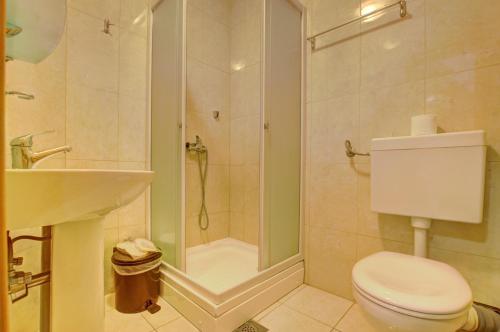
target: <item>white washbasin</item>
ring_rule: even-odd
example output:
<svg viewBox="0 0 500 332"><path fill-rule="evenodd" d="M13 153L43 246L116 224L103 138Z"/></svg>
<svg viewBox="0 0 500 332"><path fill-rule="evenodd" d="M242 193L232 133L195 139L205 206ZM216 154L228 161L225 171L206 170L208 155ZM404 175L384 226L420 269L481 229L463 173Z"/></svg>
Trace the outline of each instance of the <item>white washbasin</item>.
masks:
<svg viewBox="0 0 500 332"><path fill-rule="evenodd" d="M103 224L104 216L113 210L130 202L144 191L153 180L153 172L147 171L103 170L76 170L64 169L54 170L25 169L21 170L6 170L7 228L11 230L52 225L51 277L51 302L50 319L52 332L88 332L104 332L104 229Z"/></svg>
<svg viewBox="0 0 500 332"><path fill-rule="evenodd" d="M50 225L54 225L71 221L78 221L102 217L111 211L130 202L144 191L153 179L153 172L146 171L75 169L54 169L50 170L34 169L15 169L6 171L7 229L11 230Z"/></svg>

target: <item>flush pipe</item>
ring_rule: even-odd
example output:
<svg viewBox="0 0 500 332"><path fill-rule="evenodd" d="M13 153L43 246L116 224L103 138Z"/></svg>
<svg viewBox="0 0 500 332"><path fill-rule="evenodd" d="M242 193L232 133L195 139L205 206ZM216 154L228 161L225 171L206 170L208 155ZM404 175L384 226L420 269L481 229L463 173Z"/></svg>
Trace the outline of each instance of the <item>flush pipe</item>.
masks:
<svg viewBox="0 0 500 332"><path fill-rule="evenodd" d="M492 309L479 305L473 304L469 310L466 322L461 329L461 331L472 332L500 332L500 314ZM431 218L411 217L411 223L414 229L414 256L427 258L427 232L431 225Z"/></svg>
<svg viewBox="0 0 500 332"><path fill-rule="evenodd" d="M427 231L431 225L431 219L427 218L415 217L411 217L411 223L414 229L414 255L418 257L422 257L427 258Z"/></svg>
<svg viewBox="0 0 500 332"><path fill-rule="evenodd" d="M473 332L500 332L500 314L496 312L492 309L479 305L473 304L469 311L467 321L461 329L462 331Z"/></svg>

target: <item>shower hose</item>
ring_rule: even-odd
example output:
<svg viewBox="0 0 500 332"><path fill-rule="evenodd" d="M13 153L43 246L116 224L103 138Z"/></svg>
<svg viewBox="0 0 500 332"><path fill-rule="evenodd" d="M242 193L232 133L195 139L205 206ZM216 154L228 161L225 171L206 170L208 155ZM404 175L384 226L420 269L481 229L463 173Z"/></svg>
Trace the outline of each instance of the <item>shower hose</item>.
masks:
<svg viewBox="0 0 500 332"><path fill-rule="evenodd" d="M198 218L198 223L201 230L207 230L209 226L209 218L207 209L206 204L206 184L208 165L208 150L201 151L197 151L198 162L198 166L201 183L201 204L199 213ZM205 154L205 163L203 163L203 154ZM205 219L205 222L202 220Z"/></svg>

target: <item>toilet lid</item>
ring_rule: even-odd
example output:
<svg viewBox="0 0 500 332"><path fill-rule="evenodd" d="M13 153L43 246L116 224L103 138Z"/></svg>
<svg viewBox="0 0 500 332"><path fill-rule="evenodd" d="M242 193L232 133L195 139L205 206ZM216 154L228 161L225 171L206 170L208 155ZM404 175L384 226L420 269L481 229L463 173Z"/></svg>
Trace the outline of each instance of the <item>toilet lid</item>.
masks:
<svg viewBox="0 0 500 332"><path fill-rule="evenodd" d="M355 285L367 294L380 301L401 308L416 312L428 314L451 314L463 311L471 304L472 298L470 287L457 270L447 264L424 258L389 252L379 252L361 260L354 266L352 274Z"/></svg>

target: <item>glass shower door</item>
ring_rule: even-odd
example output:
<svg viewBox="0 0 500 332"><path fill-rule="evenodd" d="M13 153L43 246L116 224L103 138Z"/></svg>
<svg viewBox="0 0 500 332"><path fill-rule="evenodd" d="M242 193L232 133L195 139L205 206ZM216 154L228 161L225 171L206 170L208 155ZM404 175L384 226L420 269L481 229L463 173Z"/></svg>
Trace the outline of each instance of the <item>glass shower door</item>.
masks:
<svg viewBox="0 0 500 332"><path fill-rule="evenodd" d="M261 243L261 271L299 253L301 214L302 107L302 57L303 45L302 12L293 0L266 0L265 39L264 121L263 196L263 231Z"/></svg>
<svg viewBox="0 0 500 332"><path fill-rule="evenodd" d="M183 243L182 216L182 181L183 131L182 120L184 75L183 70L183 18L184 10L183 0L162 0L153 10L151 88L151 167L155 174L151 192L151 231L153 241L162 249L164 261L175 267L183 269L182 247Z"/></svg>

